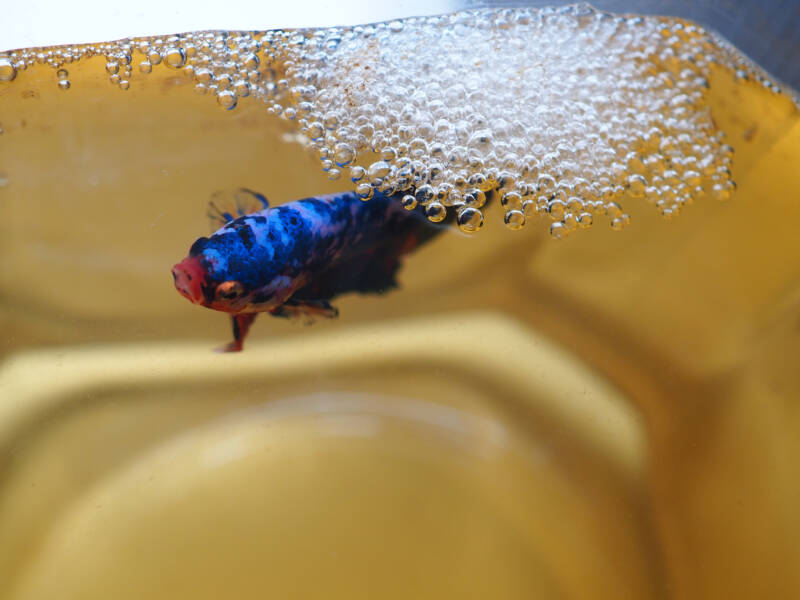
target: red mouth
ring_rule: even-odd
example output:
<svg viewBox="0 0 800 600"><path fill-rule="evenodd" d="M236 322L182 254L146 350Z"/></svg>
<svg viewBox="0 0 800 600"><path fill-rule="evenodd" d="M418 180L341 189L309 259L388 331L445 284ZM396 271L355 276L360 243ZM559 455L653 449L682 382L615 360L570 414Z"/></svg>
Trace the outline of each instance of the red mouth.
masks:
<svg viewBox="0 0 800 600"><path fill-rule="evenodd" d="M179 293L195 304L201 304L204 299L202 288L202 284L206 274L199 257L187 257L173 267L172 272L175 286Z"/></svg>

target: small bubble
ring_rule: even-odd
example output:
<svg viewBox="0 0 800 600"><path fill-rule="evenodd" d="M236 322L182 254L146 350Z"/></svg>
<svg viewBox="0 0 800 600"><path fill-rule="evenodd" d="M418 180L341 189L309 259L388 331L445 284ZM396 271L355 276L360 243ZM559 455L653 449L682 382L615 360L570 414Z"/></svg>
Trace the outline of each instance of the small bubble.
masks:
<svg viewBox="0 0 800 600"><path fill-rule="evenodd" d="M216 78L216 84L218 89L222 91L230 89L233 85L233 81L231 77L224 74Z"/></svg>
<svg viewBox="0 0 800 600"><path fill-rule="evenodd" d="M647 182L644 176L639 174L629 175L627 182L630 196L633 198L641 198L645 196L645 190L647 186Z"/></svg>
<svg viewBox="0 0 800 600"><path fill-rule="evenodd" d="M213 80L213 74L211 70L207 68L199 68L195 70L195 80L200 83L207 84L211 83Z"/></svg>
<svg viewBox="0 0 800 600"><path fill-rule="evenodd" d="M559 221L562 219L566 211L566 203L559 200L554 200L548 204L548 211L552 219Z"/></svg>
<svg viewBox="0 0 800 600"><path fill-rule="evenodd" d="M183 49L179 47L172 47L165 50L163 59L165 64L169 67L175 69L183 67L186 62L186 55Z"/></svg>
<svg viewBox="0 0 800 600"><path fill-rule="evenodd" d="M111 61L107 62L106 67L105 67L107 72L112 75L116 74L119 70L119 66L118 62L114 61Z"/></svg>
<svg viewBox="0 0 800 600"><path fill-rule="evenodd" d="M484 226L484 218L482 212L476 208L466 207L460 210L457 217L457 223L460 230L469 233L473 233L478 231Z"/></svg>
<svg viewBox="0 0 800 600"><path fill-rule="evenodd" d="M713 185L711 192L712 192L712 197L719 201L726 201L730 199L732 195L733 190L733 186L728 182L724 184L718 183Z"/></svg>
<svg viewBox="0 0 800 600"><path fill-rule="evenodd" d="M486 202L486 196L484 192L477 188L472 188L465 191L463 195L463 201L467 207L478 209L482 208Z"/></svg>
<svg viewBox="0 0 800 600"><path fill-rule="evenodd" d="M327 175L328 179L333 181L339 179L341 175L341 171L335 168L331 168L327 171Z"/></svg>
<svg viewBox="0 0 800 600"><path fill-rule="evenodd" d="M150 62L144 61L139 64L139 68L140 72L144 74L147 74L151 73L152 69L152 65Z"/></svg>
<svg viewBox="0 0 800 600"><path fill-rule="evenodd" d="M68 79L69 75L68 71L67 70L62 68L63 69L58 69L56 74L58 79L63 80Z"/></svg>
<svg viewBox="0 0 800 600"><path fill-rule="evenodd" d="M238 102L236 94L230 90L226 90L218 93L217 96L217 102L220 107L226 110L231 110L235 108Z"/></svg>
<svg viewBox="0 0 800 600"><path fill-rule="evenodd" d="M520 210L511 210L505 213L504 222L506 226L510 229L514 230L518 230L522 228L526 223L526 217L524 213Z"/></svg>
<svg viewBox="0 0 800 600"><path fill-rule="evenodd" d="M435 192L431 185L425 185L418 187L414 194L416 201L424 206L434 201L435 196Z"/></svg>
<svg viewBox="0 0 800 600"><path fill-rule="evenodd" d="M119 89L123 90L124 91L129 89L130 85L129 81L127 80L121 80L118 85Z"/></svg>
<svg viewBox="0 0 800 600"><path fill-rule="evenodd" d="M0 57L0 82L7 82L11 81L16 77L17 71L14 63L9 59L4 57Z"/></svg>
<svg viewBox="0 0 800 600"><path fill-rule="evenodd" d="M308 129L308 134L309 139L313 140L317 140L323 138L325 134L324 126L320 122L316 121L309 124Z"/></svg>
<svg viewBox="0 0 800 600"><path fill-rule="evenodd" d="M58 81L58 88L64 91L69 89L71 86L70 81L66 79L62 79Z"/></svg>
<svg viewBox="0 0 800 600"><path fill-rule="evenodd" d="M353 166L350 170L350 177L351 181L355 183L362 180L366 174L366 170L360 166Z"/></svg>
<svg viewBox="0 0 800 600"><path fill-rule="evenodd" d="M425 210L427 218L431 221L436 223L440 222L444 220L446 216L446 208L441 204L437 202L432 202L426 206Z"/></svg>
<svg viewBox="0 0 800 600"><path fill-rule="evenodd" d="M617 203L612 201L605 204L605 212L607 216L613 220L620 216L622 212L621 206Z"/></svg>
<svg viewBox="0 0 800 600"><path fill-rule="evenodd" d="M357 185L356 189L356 193L358 197L365 201L371 199L374 194L374 190L370 184L366 183L362 183Z"/></svg>
<svg viewBox="0 0 800 600"><path fill-rule="evenodd" d="M587 212L582 212L578 217L578 225L582 228L586 228L590 227L593 223L593 217L591 213Z"/></svg>
<svg viewBox="0 0 800 600"><path fill-rule="evenodd" d="M356 155L355 151L349 144L343 143L338 143L334 148L334 162L340 167L346 166L353 162Z"/></svg>
<svg viewBox="0 0 800 600"><path fill-rule="evenodd" d="M505 208L510 211L519 211L522 206L522 197L519 193L515 192L506 192L501 198L501 205Z"/></svg>
<svg viewBox="0 0 800 600"><path fill-rule="evenodd" d="M260 61L258 57L255 53L251 53L244 60L244 66L248 69L256 69L259 65Z"/></svg>
<svg viewBox="0 0 800 600"><path fill-rule="evenodd" d="M401 204L405 209L410 211L416 208L418 205L416 198L412 195L408 194L403 196L401 200Z"/></svg>
<svg viewBox="0 0 800 600"><path fill-rule="evenodd" d="M382 149L380 154L381 158L385 161L392 161L396 159L398 154L396 149L392 147L387 147Z"/></svg>
<svg viewBox="0 0 800 600"><path fill-rule="evenodd" d="M555 239L563 239L567 232L564 226L560 221L555 221L550 226L550 235Z"/></svg>
<svg viewBox="0 0 800 600"><path fill-rule="evenodd" d="M251 91L250 85L244 80L239 80L234 83L234 91L238 97L247 97L250 95ZM192 65L185 67L187 69Z"/></svg>
<svg viewBox="0 0 800 600"><path fill-rule="evenodd" d="M380 178L384 178L389 174L391 170L391 166L388 162L384 161L378 161L370 165L368 172L370 179Z"/></svg>

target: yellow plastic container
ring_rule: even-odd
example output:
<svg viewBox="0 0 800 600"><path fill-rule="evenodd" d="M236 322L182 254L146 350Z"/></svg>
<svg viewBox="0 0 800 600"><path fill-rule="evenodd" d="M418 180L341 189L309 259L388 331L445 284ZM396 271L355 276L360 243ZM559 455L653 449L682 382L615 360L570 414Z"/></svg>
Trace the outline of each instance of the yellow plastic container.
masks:
<svg viewBox="0 0 800 600"><path fill-rule="evenodd" d="M800 218L800 118L792 102L719 71L712 82L714 118L735 147L736 196L729 203L699 202L669 224L644 208L622 234L601 226L557 244L536 224L516 234L494 222L473 238L447 233L407 260L400 275L401 289L382 297L344 297L339 321L307 328L261 317L244 354L233 356L211 353L229 334L224 316L191 306L174 291L168 269L207 228L204 210L210 192L244 186L263 191L276 203L335 190L284 125L253 102L227 114L193 93L187 80L163 70L122 94L108 85L101 58L71 64L72 90L57 91L50 68L34 67L0 92L0 172L8 181L0 193L4 216L0 227L0 598L667 598L788 598L800 595L797 560L800 434L800 327L800 249L796 233Z"/></svg>

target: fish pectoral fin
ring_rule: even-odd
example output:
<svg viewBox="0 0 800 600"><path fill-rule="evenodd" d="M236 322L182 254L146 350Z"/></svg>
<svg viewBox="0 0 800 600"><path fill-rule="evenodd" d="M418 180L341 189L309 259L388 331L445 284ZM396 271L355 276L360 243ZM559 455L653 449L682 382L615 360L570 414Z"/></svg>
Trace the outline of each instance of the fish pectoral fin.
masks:
<svg viewBox="0 0 800 600"><path fill-rule="evenodd" d="M246 188L241 188L233 191L224 191L215 192L210 199L207 211L212 231L216 231L220 227L232 221L238 217L261 211L269 207L269 201L264 195Z"/></svg>
<svg viewBox="0 0 800 600"><path fill-rule="evenodd" d="M251 326L258 313L244 313L246 314L234 315L231 317L234 340L226 345L217 349L220 352L238 352L242 350L244 340L248 333Z"/></svg>
<svg viewBox="0 0 800 600"><path fill-rule="evenodd" d="M323 300L290 300L269 312L274 316L289 319L305 319L307 324L313 323L316 318L325 318L332 319L338 317L339 311L328 302Z"/></svg>

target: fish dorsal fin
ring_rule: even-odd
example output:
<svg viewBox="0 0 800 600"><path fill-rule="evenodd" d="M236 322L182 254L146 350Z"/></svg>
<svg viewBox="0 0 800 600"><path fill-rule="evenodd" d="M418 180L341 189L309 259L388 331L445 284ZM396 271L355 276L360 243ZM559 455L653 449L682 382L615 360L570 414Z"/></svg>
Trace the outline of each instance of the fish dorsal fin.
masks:
<svg viewBox="0 0 800 600"><path fill-rule="evenodd" d="M269 208L269 202L264 195L246 188L241 188L237 190L214 193L209 202L207 213L213 231L239 217Z"/></svg>

